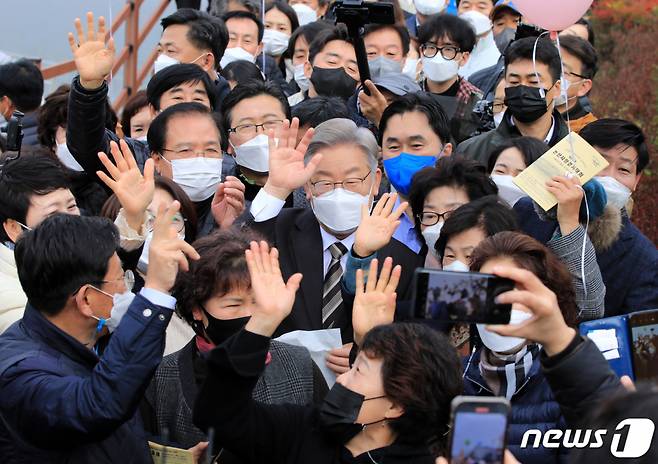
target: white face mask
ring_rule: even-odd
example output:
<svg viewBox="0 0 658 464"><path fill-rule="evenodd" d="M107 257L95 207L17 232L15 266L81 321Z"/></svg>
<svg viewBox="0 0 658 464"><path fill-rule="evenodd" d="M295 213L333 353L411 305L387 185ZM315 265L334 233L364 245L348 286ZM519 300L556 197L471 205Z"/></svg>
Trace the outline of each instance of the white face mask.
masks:
<svg viewBox="0 0 658 464"><path fill-rule="evenodd" d="M490 176L490 177L498 187L498 196L506 202L512 208L518 200L528 195L516 185L513 182L513 177L510 175L499 175L495 174Z"/></svg>
<svg viewBox="0 0 658 464"><path fill-rule="evenodd" d="M263 39L262 41L264 45L264 53L268 54L272 56L280 56L287 50L290 36L282 32L272 29L266 29L264 32Z"/></svg>
<svg viewBox="0 0 658 464"><path fill-rule="evenodd" d="M368 60L369 67L372 79L377 78L385 75L394 73L398 74L402 72L402 67L400 62L387 58L383 56L379 56L371 60Z"/></svg>
<svg viewBox="0 0 658 464"><path fill-rule="evenodd" d="M193 202L199 202L208 199L214 194L217 187L221 180L222 166L222 159L215 158L195 157L184 159L166 160L171 164L173 173L173 179L185 192Z"/></svg>
<svg viewBox="0 0 658 464"><path fill-rule="evenodd" d="M339 233L351 232L357 228L361 219L361 206L369 203L370 195L363 195L345 190L342 188L335 188L334 190L317 197L312 197L311 206L314 213L319 222L332 231Z"/></svg>
<svg viewBox="0 0 658 464"><path fill-rule="evenodd" d="M629 200L632 193L632 191L613 177L609 176L602 176L595 179L602 184L607 196L607 204L615 207L619 209L625 207Z"/></svg>
<svg viewBox="0 0 658 464"><path fill-rule="evenodd" d="M401 73L409 77L416 82L417 72L417 67L419 60L418 58L413 59L411 58L407 58L404 66Z"/></svg>
<svg viewBox="0 0 658 464"><path fill-rule="evenodd" d="M443 270L457 272L469 272L469 266L458 260L456 260L451 263L445 266L443 266Z"/></svg>
<svg viewBox="0 0 658 464"><path fill-rule="evenodd" d="M305 75L304 71L304 67L305 63L294 66L294 79L299 87L301 91L305 92L308 91L310 84L310 79Z"/></svg>
<svg viewBox="0 0 658 464"><path fill-rule="evenodd" d="M291 6L296 12L298 19L300 27L308 24L317 20L317 12L307 5L299 3Z"/></svg>
<svg viewBox="0 0 658 464"><path fill-rule="evenodd" d="M416 11L422 15L426 16L438 14L444 11L446 7L446 3L442 0L414 0L413 3Z"/></svg>
<svg viewBox="0 0 658 464"><path fill-rule="evenodd" d="M237 164L253 171L258 172L265 173L269 171L269 140L267 135L263 134L260 134L237 147L232 145L235 152L235 159Z"/></svg>
<svg viewBox="0 0 658 464"><path fill-rule="evenodd" d="M563 77L561 80L561 93L556 97L555 102L555 106L562 106L567 104L571 100L577 98L577 96L569 97L568 95L568 91L571 85L576 85L580 84L583 80L582 79L576 82L572 83L567 79Z"/></svg>
<svg viewBox="0 0 658 464"><path fill-rule="evenodd" d="M220 62L220 66L223 68L229 64L234 61L242 60L252 62L250 63L255 63L256 57L244 49L240 47L234 47L230 48L227 48Z"/></svg>
<svg viewBox="0 0 658 464"><path fill-rule="evenodd" d="M501 112L494 114L493 117L494 123L496 128L498 128L502 122L505 114L502 110Z"/></svg>
<svg viewBox="0 0 658 464"><path fill-rule="evenodd" d="M66 143L61 144L57 144L57 149L56 154L61 163L69 169L79 172L83 172L84 170L82 166L78 163L70 152Z"/></svg>
<svg viewBox="0 0 658 464"><path fill-rule="evenodd" d="M427 245L430 252L436 254L435 249L435 245L440 235L441 230L444 224L444 221L440 221L436 224L426 228L422 231L422 235Z"/></svg>
<svg viewBox="0 0 658 464"><path fill-rule="evenodd" d="M477 324L476 326L483 344L490 350L495 353L510 353L518 351L527 341L523 338L502 336L486 329L486 324ZM519 324L531 318L532 314L527 312L515 309L512 309L509 324Z"/></svg>
<svg viewBox="0 0 658 464"><path fill-rule="evenodd" d="M110 333L115 331L129 307L132 303L135 297L134 293L127 291L128 292L115 294L113 296L113 304L110 318L106 322L106 324Z"/></svg>
<svg viewBox="0 0 658 464"><path fill-rule="evenodd" d="M154 63L154 72L157 73L161 70L172 65L180 64L180 61L162 53L157 57Z"/></svg>
<svg viewBox="0 0 658 464"><path fill-rule="evenodd" d="M433 82L445 82L453 78L458 74L459 64L456 59L450 60L445 60L439 51L433 58L422 57L423 71L426 77Z"/></svg>
<svg viewBox="0 0 658 464"><path fill-rule="evenodd" d="M485 15L477 11L472 10L459 15L459 17L467 21L471 25L477 37L491 30L492 28L492 23L490 19Z"/></svg>
<svg viewBox="0 0 658 464"><path fill-rule="evenodd" d="M147 135L145 135L135 138L135 140L143 142L147 142Z"/></svg>

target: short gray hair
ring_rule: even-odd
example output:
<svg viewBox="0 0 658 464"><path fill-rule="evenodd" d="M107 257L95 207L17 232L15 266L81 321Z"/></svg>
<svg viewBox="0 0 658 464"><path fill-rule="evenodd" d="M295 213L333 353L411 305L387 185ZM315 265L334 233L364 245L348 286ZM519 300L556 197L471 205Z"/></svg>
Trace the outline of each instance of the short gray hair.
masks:
<svg viewBox="0 0 658 464"><path fill-rule="evenodd" d="M378 163L379 148L374 135L368 129L358 127L352 120L343 118L335 118L326 121L316 126L313 137L309 145L305 155L305 164L317 153L328 147L344 144L349 144L354 145L362 151L367 157L367 161L372 172L376 170Z"/></svg>

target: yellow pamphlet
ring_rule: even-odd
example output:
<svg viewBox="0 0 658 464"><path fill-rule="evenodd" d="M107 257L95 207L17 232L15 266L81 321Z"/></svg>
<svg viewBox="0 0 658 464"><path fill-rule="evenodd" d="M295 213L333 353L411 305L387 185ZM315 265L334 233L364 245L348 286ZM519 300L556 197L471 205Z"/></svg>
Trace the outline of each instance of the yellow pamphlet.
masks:
<svg viewBox="0 0 658 464"><path fill-rule="evenodd" d="M154 464L195 464L192 452L184 449L176 448L162 445L149 441L149 445Z"/></svg>
<svg viewBox="0 0 658 464"><path fill-rule="evenodd" d="M582 185L588 181L610 164L603 158L599 152L574 131L570 133L512 180L512 181L546 211L547 211L557 204L557 198L546 189L546 182L555 176L564 176L568 174L578 177Z"/></svg>

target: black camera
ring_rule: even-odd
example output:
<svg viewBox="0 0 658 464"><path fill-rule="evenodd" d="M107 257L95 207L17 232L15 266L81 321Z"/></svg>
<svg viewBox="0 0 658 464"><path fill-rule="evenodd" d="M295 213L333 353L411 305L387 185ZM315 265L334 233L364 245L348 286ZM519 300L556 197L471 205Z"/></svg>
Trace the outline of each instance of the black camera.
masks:
<svg viewBox="0 0 658 464"><path fill-rule="evenodd" d="M22 124L22 120L25 114L17 110L16 109L8 122L6 130L6 147L7 151L14 151L20 154L23 136Z"/></svg>
<svg viewBox="0 0 658 464"><path fill-rule="evenodd" d="M354 45L361 82L363 84L370 78L370 74L365 46L363 40L364 26L367 24L395 24L395 18L393 3L381 2L366 2L362 0L339 0L334 3L333 12L336 19L336 23L342 23L346 25L350 37ZM364 85L364 91L369 94L367 89Z"/></svg>

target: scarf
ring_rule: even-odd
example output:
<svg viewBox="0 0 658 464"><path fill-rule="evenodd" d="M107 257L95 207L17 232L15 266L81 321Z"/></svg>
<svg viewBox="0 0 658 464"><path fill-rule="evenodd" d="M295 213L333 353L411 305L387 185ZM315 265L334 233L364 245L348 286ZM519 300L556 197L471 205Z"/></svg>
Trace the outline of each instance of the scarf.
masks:
<svg viewBox="0 0 658 464"><path fill-rule="evenodd" d="M517 353L509 355L494 354L485 347L482 351L479 366L480 372L489 387L496 396L503 396L510 401L524 384L527 378L535 360L539 354L540 347L535 344L525 346ZM492 357L496 358L492 361Z"/></svg>

